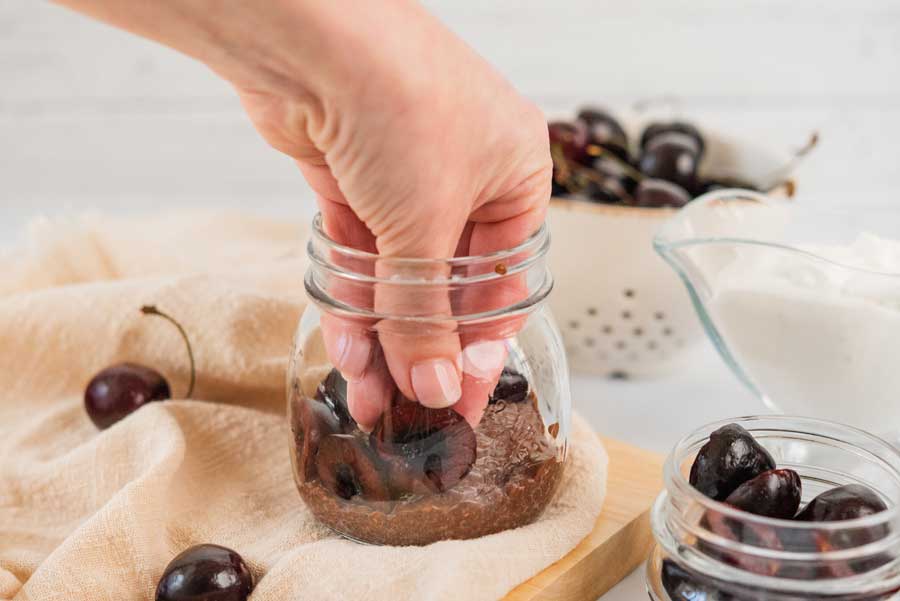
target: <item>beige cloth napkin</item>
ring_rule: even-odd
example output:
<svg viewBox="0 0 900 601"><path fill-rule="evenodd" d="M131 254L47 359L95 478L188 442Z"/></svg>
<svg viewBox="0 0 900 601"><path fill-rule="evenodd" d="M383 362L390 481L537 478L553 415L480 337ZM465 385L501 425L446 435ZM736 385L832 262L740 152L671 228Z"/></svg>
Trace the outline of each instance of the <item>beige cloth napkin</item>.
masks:
<svg viewBox="0 0 900 601"><path fill-rule="evenodd" d="M236 549L247 560L258 581L252 600L493 600L566 554L592 528L604 498L607 457L601 444L580 419L575 420L569 465L560 494L537 524L472 541L446 541L423 548L374 547L343 540L316 523L295 492L289 461L284 388L287 352L303 306L304 228L297 224L237 214L190 213L149 218L112 219L99 216L33 224L24 247L0 258L0 599L121 601L153 599L156 582L170 559L190 545L209 541ZM88 379L103 367L126 359L155 367L168 377L176 397L185 393L189 370L185 351L175 329L158 318L142 316L137 308L150 302L178 317L190 333L199 365L195 399L152 403L106 431L98 432L84 414L81 395Z"/></svg>

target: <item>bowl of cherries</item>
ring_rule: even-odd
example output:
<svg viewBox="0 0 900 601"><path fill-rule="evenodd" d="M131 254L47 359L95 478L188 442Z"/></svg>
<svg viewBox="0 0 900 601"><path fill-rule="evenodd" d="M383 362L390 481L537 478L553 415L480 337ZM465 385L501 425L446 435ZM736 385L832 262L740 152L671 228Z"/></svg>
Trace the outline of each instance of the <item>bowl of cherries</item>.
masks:
<svg viewBox="0 0 900 601"><path fill-rule="evenodd" d="M578 111L574 119L552 120L547 124L554 167L553 190L549 219L553 245L549 257L557 288L552 303L565 341L571 366L575 371L620 378L660 374L676 369L705 337L688 298L674 274L654 252L651 240L660 225L691 200L713 190L736 188L792 197L796 187L791 175L798 162L818 142L815 134L802 149L782 152L683 120L662 120L635 113L615 115L606 109L587 107Z"/></svg>

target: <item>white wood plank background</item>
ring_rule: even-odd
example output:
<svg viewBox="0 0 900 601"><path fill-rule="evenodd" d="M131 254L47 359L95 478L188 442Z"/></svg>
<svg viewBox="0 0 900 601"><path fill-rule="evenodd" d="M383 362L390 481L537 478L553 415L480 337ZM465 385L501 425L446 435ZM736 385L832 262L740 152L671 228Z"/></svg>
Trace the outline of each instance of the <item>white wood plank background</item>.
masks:
<svg viewBox="0 0 900 601"><path fill-rule="evenodd" d="M821 131L822 145L798 173L804 202L900 208L900 0L630 0L426 0L429 6L544 109L554 114L588 100L621 107L646 98L676 97L684 113L705 125L727 128L772 145L799 145L811 130ZM201 66L170 51L70 13L40 0L0 0L0 247L33 215L94 208L127 211L186 205L245 207L272 212L310 212L310 193L291 162L266 147L243 116L232 91ZM694 369L669 380L634 384L579 377L572 382L580 410L605 433L664 452L679 435L705 421L763 410L707 349ZM625 601L644 597L641 573L635 573L603 601Z"/></svg>
<svg viewBox="0 0 900 601"><path fill-rule="evenodd" d="M539 104L552 113L589 99L619 107L640 99L675 96L686 114L778 145L798 145L812 128L822 131L823 146L801 170L802 192L819 203L896 204L900 134L900 3L895 0L861 0L851 3L805 0L700 0L624 2L606 0L457 2L452 0L429 0L428 5ZM8 232L30 214L88 207L125 209L185 204L249 205L264 210L301 210L310 193L289 161L269 150L249 126L229 88L201 66L177 54L37 0L0 0L0 226Z"/></svg>

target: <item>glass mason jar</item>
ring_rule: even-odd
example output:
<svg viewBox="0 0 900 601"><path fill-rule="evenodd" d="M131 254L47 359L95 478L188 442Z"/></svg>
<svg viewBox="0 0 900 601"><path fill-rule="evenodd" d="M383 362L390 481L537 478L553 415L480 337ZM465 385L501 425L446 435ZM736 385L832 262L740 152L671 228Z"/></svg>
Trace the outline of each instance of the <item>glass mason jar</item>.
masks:
<svg viewBox="0 0 900 601"><path fill-rule="evenodd" d="M703 427L678 443L665 465L665 491L658 497L651 514L651 525L657 544L647 564L648 591L654 601L696 601L879 600L900 598L900 454L897 449L868 433L835 423L808 418L775 416L732 419ZM816 522L773 519L750 514L705 497L689 484L687 475L698 451L707 441L711 433L727 423L737 423L745 428L770 452L779 468L790 468L801 474L803 504L833 487L859 483L877 492L889 509L855 520Z"/></svg>
<svg viewBox="0 0 900 601"><path fill-rule="evenodd" d="M559 333L544 302L553 284L544 260L550 242L545 227L515 248L486 255L440 260L385 258L338 244L326 234L320 217L315 218L308 248L310 263L304 282L310 301L296 334L288 371L288 414L291 426L291 452L295 481L303 500L319 521L349 538L374 544L421 545L444 539L474 538L535 521L551 500L563 472L571 410L568 369ZM417 360L433 355L450 356L442 365L455 373L457 404L443 408L428 408L415 400ZM454 398L454 383L436 378L451 391L446 398Z"/></svg>

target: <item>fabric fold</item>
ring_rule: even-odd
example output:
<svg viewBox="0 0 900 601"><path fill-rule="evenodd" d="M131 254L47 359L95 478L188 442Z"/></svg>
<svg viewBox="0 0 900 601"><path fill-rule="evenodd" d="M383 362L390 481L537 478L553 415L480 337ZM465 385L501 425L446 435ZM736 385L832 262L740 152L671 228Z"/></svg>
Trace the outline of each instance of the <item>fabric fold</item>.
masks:
<svg viewBox="0 0 900 601"><path fill-rule="evenodd" d="M580 418L575 418L568 465L558 497L536 524L472 541L445 541L421 548L377 547L348 542L317 523L299 498L292 480L285 409L285 371L292 338L304 305L304 226L250 215L195 212L146 217L113 218L98 216L35 224L27 244L0 258L0 599L47 601L152 600L156 582L169 560L190 545L207 542L233 547L247 560L258 581L252 601L353 599L482 601L497 599L568 552L590 531L600 511L605 493L606 455L601 443ZM84 412L81 396L93 373L122 360L154 367L169 380L175 400L151 403L107 430L98 432ZM194 400L183 400L190 374L187 355L178 333L165 321L139 312L144 304L154 304L181 321L192 340L198 371Z"/></svg>

